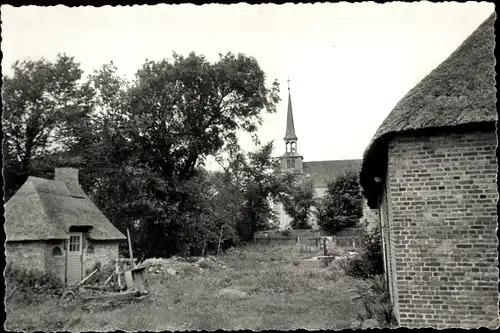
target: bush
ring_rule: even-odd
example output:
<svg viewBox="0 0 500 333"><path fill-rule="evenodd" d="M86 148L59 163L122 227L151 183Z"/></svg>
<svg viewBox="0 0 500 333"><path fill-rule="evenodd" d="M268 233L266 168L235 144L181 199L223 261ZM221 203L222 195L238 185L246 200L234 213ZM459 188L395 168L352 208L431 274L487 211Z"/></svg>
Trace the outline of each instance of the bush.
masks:
<svg viewBox="0 0 500 333"><path fill-rule="evenodd" d="M383 256L381 242L381 234L378 226L376 229L370 232L365 227L363 237L363 253L343 262L342 267L347 275L360 278L369 278L383 273L384 271Z"/></svg>
<svg viewBox="0 0 500 333"><path fill-rule="evenodd" d="M358 286L356 291L357 295L356 298L361 299L365 310L365 314L358 313L358 318L362 321L369 319L375 319L381 326L388 327L396 327L397 321L394 315L393 308L391 301L387 283L382 275L378 275L370 279L368 283L361 287Z"/></svg>
<svg viewBox="0 0 500 333"><path fill-rule="evenodd" d="M335 181L328 182L326 193L317 203L317 209L316 213L318 224L321 228L334 234L343 229L356 225L363 214L363 197L359 183L359 178L358 174L352 172L348 172L344 175L340 175Z"/></svg>
<svg viewBox="0 0 500 333"><path fill-rule="evenodd" d="M4 272L6 288L6 295L13 291L14 287L16 289L11 296L11 301L26 304L36 304L47 299L47 296L60 296L62 292L63 284L60 278L49 273L45 273L36 269L23 269L15 267L11 265L6 265Z"/></svg>

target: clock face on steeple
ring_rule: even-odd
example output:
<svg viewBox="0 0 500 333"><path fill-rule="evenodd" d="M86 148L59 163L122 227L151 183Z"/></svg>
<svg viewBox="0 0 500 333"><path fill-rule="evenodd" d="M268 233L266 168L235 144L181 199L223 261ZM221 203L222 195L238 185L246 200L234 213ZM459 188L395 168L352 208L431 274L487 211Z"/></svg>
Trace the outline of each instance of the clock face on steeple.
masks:
<svg viewBox="0 0 500 333"><path fill-rule="evenodd" d="M287 167L290 168L294 168L295 166L295 160L293 159L288 159L287 162Z"/></svg>

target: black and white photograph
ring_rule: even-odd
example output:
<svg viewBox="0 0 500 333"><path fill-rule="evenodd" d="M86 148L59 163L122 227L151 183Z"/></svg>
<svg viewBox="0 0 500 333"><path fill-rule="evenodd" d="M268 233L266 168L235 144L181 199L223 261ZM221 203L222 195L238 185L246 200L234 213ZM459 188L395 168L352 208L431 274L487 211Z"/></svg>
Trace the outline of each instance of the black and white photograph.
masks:
<svg viewBox="0 0 500 333"><path fill-rule="evenodd" d="M2 178L4 218L5 331L31 332L238 330L330 330L388 328L499 329L498 152L495 34L496 14L494 2L418 2L367 2L196 4L192 3L119 6L1 6L2 100Z"/></svg>

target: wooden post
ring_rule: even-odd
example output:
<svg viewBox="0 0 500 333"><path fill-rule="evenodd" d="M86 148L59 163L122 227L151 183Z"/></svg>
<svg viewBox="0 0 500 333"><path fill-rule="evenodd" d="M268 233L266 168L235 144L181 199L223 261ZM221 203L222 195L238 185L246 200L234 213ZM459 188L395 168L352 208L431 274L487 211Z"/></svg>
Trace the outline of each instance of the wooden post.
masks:
<svg viewBox="0 0 500 333"><path fill-rule="evenodd" d="M86 277L80 281L77 285L77 287L84 283L86 281L99 270L97 269L96 269Z"/></svg>
<svg viewBox="0 0 500 333"><path fill-rule="evenodd" d="M205 257L206 255L206 249L207 241L205 236L204 243L202 252L202 256Z"/></svg>
<svg viewBox="0 0 500 333"><path fill-rule="evenodd" d="M135 268L135 266L136 266L134 261L133 258L132 246L131 241L129 229L127 227L127 235L129 248L129 252L130 258L131 266Z"/></svg>
<svg viewBox="0 0 500 333"><path fill-rule="evenodd" d="M221 243L223 231L223 225L221 225L220 235L218 244L217 253L216 255L218 255L220 250Z"/></svg>
<svg viewBox="0 0 500 333"><path fill-rule="evenodd" d="M323 241L324 255L327 256L327 252L326 241L328 239L324 238Z"/></svg>
<svg viewBox="0 0 500 333"><path fill-rule="evenodd" d="M115 264L117 275L117 280L119 288L121 289L122 286L121 285L120 275L121 273L120 274L119 264L117 260L115 263Z"/></svg>

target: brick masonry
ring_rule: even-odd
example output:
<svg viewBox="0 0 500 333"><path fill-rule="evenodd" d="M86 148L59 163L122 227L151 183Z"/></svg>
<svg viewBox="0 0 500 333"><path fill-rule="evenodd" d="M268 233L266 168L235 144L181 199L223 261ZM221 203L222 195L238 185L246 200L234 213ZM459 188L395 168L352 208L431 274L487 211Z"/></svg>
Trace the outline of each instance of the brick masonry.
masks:
<svg viewBox="0 0 500 333"><path fill-rule="evenodd" d="M495 152L497 141L495 132L451 134L428 137L398 137L389 142L388 151L389 158L387 184L389 229L383 240L388 243L388 265L390 273L395 310L400 326L413 328L426 327L446 328L451 327L474 328L490 325L499 315L498 269L497 209L498 193L496 181L497 171L497 161Z"/></svg>

